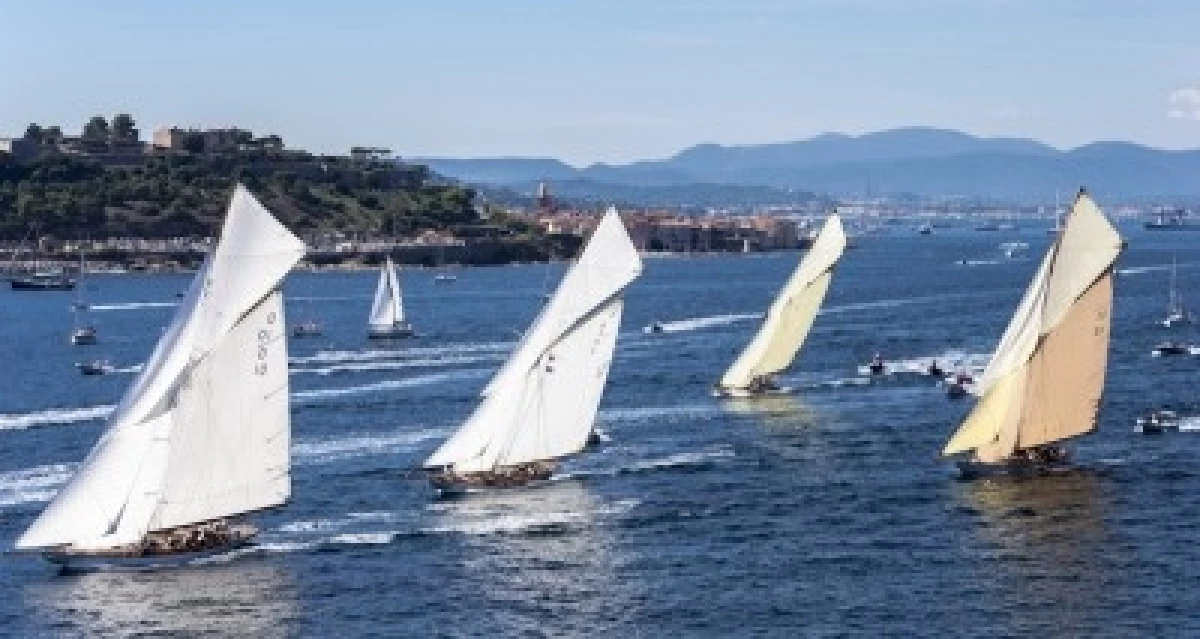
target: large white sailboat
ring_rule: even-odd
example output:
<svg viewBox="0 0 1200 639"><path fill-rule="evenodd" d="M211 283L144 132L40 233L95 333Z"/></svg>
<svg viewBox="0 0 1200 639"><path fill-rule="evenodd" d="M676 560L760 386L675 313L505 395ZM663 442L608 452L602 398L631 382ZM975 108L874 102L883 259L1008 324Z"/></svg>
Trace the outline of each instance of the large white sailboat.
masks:
<svg viewBox="0 0 1200 639"><path fill-rule="evenodd" d="M726 372L714 389L714 395L726 397L748 397L780 391L774 375L790 366L809 332L830 284L833 270L846 248L846 237L838 215L830 215L809 251L771 305L756 335Z"/></svg>
<svg viewBox="0 0 1200 639"><path fill-rule="evenodd" d="M247 543L257 531L253 526L230 518L283 504L290 496L289 454L290 434L286 336L281 281L304 253L304 244L284 227L241 186L236 187L219 242L204 263L145 367L110 417L107 430L67 484L16 542L17 550L37 552L69 568L154 567L216 553Z"/></svg>
<svg viewBox="0 0 1200 639"><path fill-rule="evenodd" d="M1057 443L1094 431L1105 378L1112 305L1113 265L1123 247L1122 239L1087 193L1081 191L1064 221L1061 233L1048 251L974 390L981 398L941 452L944 456L970 452L970 458L958 463L963 476L1036 472L1067 464L1066 453Z"/></svg>
<svg viewBox="0 0 1200 639"><path fill-rule="evenodd" d="M400 286L394 265L389 256L381 270L368 322L368 337L373 339L410 337L414 333L411 325L405 321Z"/></svg>
<svg viewBox="0 0 1200 639"><path fill-rule="evenodd" d="M641 273L642 263L615 209L608 209L577 262L572 266L509 358L485 388L482 401L471 416L424 464L433 486L443 492L461 492L474 487L511 487L550 477L557 459L584 450L593 432L593 425L615 348L623 305L622 292Z"/></svg>

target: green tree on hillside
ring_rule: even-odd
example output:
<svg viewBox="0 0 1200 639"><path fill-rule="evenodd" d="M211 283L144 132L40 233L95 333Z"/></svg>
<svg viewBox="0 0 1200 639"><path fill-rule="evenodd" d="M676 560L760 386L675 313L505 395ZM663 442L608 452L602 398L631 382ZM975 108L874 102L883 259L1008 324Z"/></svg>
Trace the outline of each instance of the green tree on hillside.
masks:
<svg viewBox="0 0 1200 639"><path fill-rule="evenodd" d="M107 139L109 134L109 126L107 120L102 116L98 115L92 117L85 125L82 132L82 137L89 139L96 140Z"/></svg>
<svg viewBox="0 0 1200 639"><path fill-rule="evenodd" d="M122 113L113 117L111 124L112 134L114 138L120 140L131 141L136 139L136 132L134 119L128 114Z"/></svg>

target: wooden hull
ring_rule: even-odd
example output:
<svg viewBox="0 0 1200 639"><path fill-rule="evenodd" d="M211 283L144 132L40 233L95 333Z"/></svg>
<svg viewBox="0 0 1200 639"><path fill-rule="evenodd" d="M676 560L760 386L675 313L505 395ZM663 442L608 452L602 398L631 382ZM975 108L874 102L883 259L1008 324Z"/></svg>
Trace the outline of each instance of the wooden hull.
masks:
<svg viewBox="0 0 1200 639"><path fill-rule="evenodd" d="M254 526L240 525L231 528L231 533L228 540L201 548L174 551L152 552L138 546L118 547L107 549L71 550L67 549L46 551L42 553L46 560L61 567L62 571L73 572L153 570L183 566L195 561L223 554L250 544L258 531Z"/></svg>
<svg viewBox="0 0 1200 639"><path fill-rule="evenodd" d="M549 479L556 468L556 464L549 462L535 462L516 466L502 467L492 471L466 472L457 472L450 470L429 471L429 479L431 486L441 494L446 496L463 494L471 490L516 488Z"/></svg>
<svg viewBox="0 0 1200 639"><path fill-rule="evenodd" d="M1064 471L1071 468L1069 461L1065 460L1049 462L1034 461L1026 458L1012 458L997 462L984 462L969 460L960 461L956 463L961 478L966 480L990 477L1032 476Z"/></svg>

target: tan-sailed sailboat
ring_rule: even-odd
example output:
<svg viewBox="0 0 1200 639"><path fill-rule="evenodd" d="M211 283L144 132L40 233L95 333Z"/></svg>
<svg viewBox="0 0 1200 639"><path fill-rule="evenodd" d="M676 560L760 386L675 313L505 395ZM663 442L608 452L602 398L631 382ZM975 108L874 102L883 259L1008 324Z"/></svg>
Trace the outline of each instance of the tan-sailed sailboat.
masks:
<svg viewBox="0 0 1200 639"><path fill-rule="evenodd" d="M1066 452L1058 443L1094 431L1105 378L1111 316L1113 265L1124 245L1121 237L1087 193L1081 190L1064 222L1062 230L1044 258L977 385L980 400L942 450L944 456L970 452L970 459L958 462L963 476L1036 472L1067 464Z"/></svg>
<svg viewBox="0 0 1200 639"><path fill-rule="evenodd" d="M813 245L772 304L755 336L726 372L713 391L718 397L749 397L782 391L774 376L791 365L811 328L830 283L833 269L841 257L846 247L846 237L838 216L834 214L829 216Z"/></svg>

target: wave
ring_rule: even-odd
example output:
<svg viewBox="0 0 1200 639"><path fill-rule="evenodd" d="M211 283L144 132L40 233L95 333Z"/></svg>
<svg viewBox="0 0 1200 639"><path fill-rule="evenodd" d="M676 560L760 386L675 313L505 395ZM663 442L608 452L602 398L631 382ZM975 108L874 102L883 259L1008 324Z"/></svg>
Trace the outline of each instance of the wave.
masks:
<svg viewBox="0 0 1200 639"><path fill-rule="evenodd" d="M7 507L27 503L48 501L57 493L60 486L68 481L75 471L77 464L71 463L59 463L0 473L0 507Z"/></svg>
<svg viewBox="0 0 1200 639"><path fill-rule="evenodd" d="M687 405L660 407L648 407L609 409L600 411L598 417L598 423L633 422L642 422L660 418L669 417L679 418L681 417L700 418L710 417L721 413L720 407L709 404L691 404Z"/></svg>
<svg viewBox="0 0 1200 639"><path fill-rule="evenodd" d="M305 368L290 368L290 374L306 374L326 375L345 372L362 372L422 367L452 366L456 365L475 364L503 359L501 354L479 355L471 356L467 355L428 359L416 359L393 361L381 361L338 364L325 367Z"/></svg>
<svg viewBox="0 0 1200 639"><path fill-rule="evenodd" d="M490 373L492 369L469 369L465 370L442 372L396 380L387 380L375 383L341 388L319 389L295 392L290 395L293 400L308 401L320 400L428 385L485 376Z"/></svg>
<svg viewBox="0 0 1200 639"><path fill-rule="evenodd" d="M67 424L91 421L105 418L115 409L115 405L101 405L97 406L74 408L60 408L17 414L0 414L0 430L21 430L36 426L56 424Z"/></svg>
<svg viewBox="0 0 1200 639"><path fill-rule="evenodd" d="M938 354L886 361L884 363L884 375L905 374L927 374L931 362L937 362L940 368L947 373L965 372L976 377L982 373L991 357L991 353L968 353L957 350L949 350ZM863 375L871 375L868 365L858 366L858 374Z"/></svg>
<svg viewBox="0 0 1200 639"><path fill-rule="evenodd" d="M666 322L658 322L657 326L661 329L659 332L669 333L691 331L717 326L726 325L742 321L761 319L764 313L748 313L746 314L730 314L695 318ZM644 327L643 332L657 332L652 330L652 326Z"/></svg>
<svg viewBox="0 0 1200 639"><path fill-rule="evenodd" d="M334 364L344 362L359 362L410 357L434 357L442 355L454 355L484 352L507 352L514 346L514 342L492 342L488 343L469 343L435 347L416 347L400 349L374 349L355 351L322 351L310 356L288 358L291 364Z"/></svg>
<svg viewBox="0 0 1200 639"><path fill-rule="evenodd" d="M88 311L114 311L137 310L149 308L168 308L177 306L177 302L131 302L127 303L94 304L88 306Z"/></svg>
<svg viewBox="0 0 1200 639"><path fill-rule="evenodd" d="M324 463L367 455L384 454L393 455L410 448L414 445L427 440L446 437L449 433L449 429L430 429L421 431L382 435L367 435L355 437L334 439L322 439L293 442L291 451L295 464L308 464Z"/></svg>
<svg viewBox="0 0 1200 639"><path fill-rule="evenodd" d="M853 303L826 307L821 309L820 314L829 314L868 310L892 308L909 305L929 303L951 299L961 299L995 295L998 291L992 290L967 293L954 293L938 294L908 298L878 300L869 302Z"/></svg>

